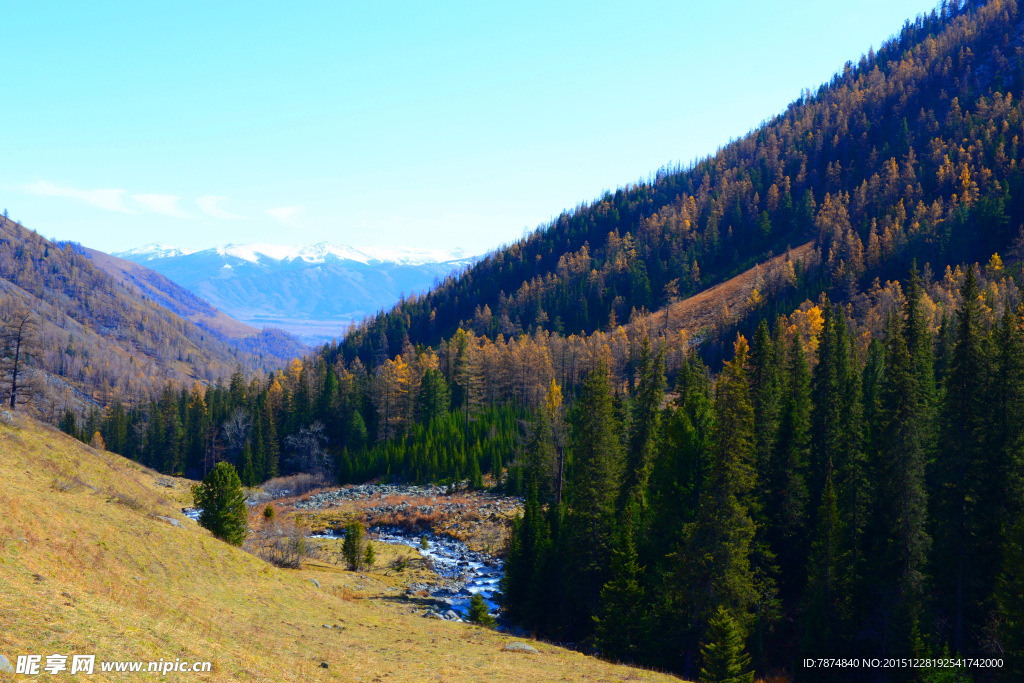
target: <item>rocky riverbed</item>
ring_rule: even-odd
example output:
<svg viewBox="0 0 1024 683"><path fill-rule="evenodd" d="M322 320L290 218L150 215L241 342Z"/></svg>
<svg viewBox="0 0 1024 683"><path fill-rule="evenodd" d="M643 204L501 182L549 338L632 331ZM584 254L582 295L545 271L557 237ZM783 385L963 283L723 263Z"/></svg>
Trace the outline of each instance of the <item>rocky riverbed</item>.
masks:
<svg viewBox="0 0 1024 683"><path fill-rule="evenodd" d="M396 527L413 534L431 532L438 536L448 536L466 544L471 551L499 556L503 551L512 519L522 510L523 502L520 498L486 492L428 485L372 485L368 484L318 492L292 500L281 501L277 506L293 512L316 533L342 529L348 522L358 519L369 527Z"/></svg>
<svg viewBox="0 0 1024 683"><path fill-rule="evenodd" d="M370 539L377 543L408 546L417 550L427 566L440 578L435 582L412 583L407 586L406 597L428 604L423 616L449 620L463 621L468 612L470 600L474 594L481 594L492 613L496 613L499 607L496 599L500 582L504 575L503 562L500 558L472 550L462 541L430 533L411 533L399 527L376 527L369 530ZM344 533L332 531L310 535L312 539L344 539ZM422 542L423 537L427 539L426 548Z"/></svg>

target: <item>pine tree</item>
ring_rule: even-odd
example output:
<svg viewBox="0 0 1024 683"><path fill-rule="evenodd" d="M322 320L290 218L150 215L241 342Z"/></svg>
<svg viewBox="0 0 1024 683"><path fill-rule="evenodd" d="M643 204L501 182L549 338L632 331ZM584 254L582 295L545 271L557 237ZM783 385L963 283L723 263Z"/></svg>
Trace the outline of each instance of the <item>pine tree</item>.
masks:
<svg viewBox="0 0 1024 683"><path fill-rule="evenodd" d="M628 442L619 509L623 509L630 504L634 504L639 515L643 516L646 506L646 492L651 470L654 464L665 384L663 350L653 355L649 338L645 335L642 339L638 370L639 378L636 395L631 407Z"/></svg>
<svg viewBox="0 0 1024 683"><path fill-rule="evenodd" d="M805 604L803 652L837 653L845 635L849 632L847 627L849 591L850 554L844 550L844 536L831 477L829 475L818 510L816 527L808 558L808 582Z"/></svg>
<svg viewBox="0 0 1024 683"><path fill-rule="evenodd" d="M1002 653L1006 656L1006 668L1002 672L1002 681L1024 681L1024 659L1021 655L1024 651L1024 515L1017 517L1016 522L1008 525L1003 546L1003 558L1002 569L998 579L995 595L997 620L997 636Z"/></svg>
<svg viewBox="0 0 1024 683"><path fill-rule="evenodd" d="M702 633L719 606L728 605L745 619L752 619L749 610L764 597L772 594L771 582L755 573L750 561L756 528L747 507L757 480L753 466L753 409L746 380L747 341L740 335L735 345L735 359L726 364L716 387L713 459L709 481L701 496L696 519L685 531L684 547L679 554L674 568L692 629Z"/></svg>
<svg viewBox="0 0 1024 683"><path fill-rule="evenodd" d="M263 439L264 443L264 476L269 479L279 476L279 446L275 421L272 407L269 401L265 401L261 413Z"/></svg>
<svg viewBox="0 0 1024 683"><path fill-rule="evenodd" d="M375 564L376 558L376 553L372 541L367 540L363 557L363 565L372 569Z"/></svg>
<svg viewBox="0 0 1024 683"><path fill-rule="evenodd" d="M804 475L809 455L809 436L811 405L810 390L810 373L801 338L798 334L793 336L789 349L786 378L777 438L763 488L766 492L765 513L767 539L776 556L779 568L779 581L785 595L794 596L803 584L804 561L806 554L806 520L807 492Z"/></svg>
<svg viewBox="0 0 1024 683"><path fill-rule="evenodd" d="M571 556L575 564L577 593L575 597L581 613L581 627L587 629L598 610L600 589L605 583L614 527L615 502L619 490L622 465L622 449L609 380L607 366L601 361L584 383L573 411L571 423L573 468L570 482L568 523L572 540Z"/></svg>
<svg viewBox="0 0 1024 683"><path fill-rule="evenodd" d="M467 616L467 621L489 628L494 625L494 620L484 599L479 593L474 593L470 600L470 604Z"/></svg>
<svg viewBox="0 0 1024 683"><path fill-rule="evenodd" d="M709 623L708 630L701 647L702 666L699 679L703 683L752 683L754 674L750 667L750 658L744 651L742 630L724 606L719 606Z"/></svg>
<svg viewBox="0 0 1024 683"><path fill-rule="evenodd" d="M226 462L219 462L200 484L193 487L194 504L201 510L198 524L211 531L213 535L233 545L242 545L247 534L247 510L240 480L234 466Z"/></svg>
<svg viewBox="0 0 1024 683"><path fill-rule="evenodd" d="M345 560L350 571L355 571L359 570L363 563L365 558L365 551L363 547L363 542L365 530L361 522L354 521L345 526L345 537L342 547L342 556Z"/></svg>
<svg viewBox="0 0 1024 683"><path fill-rule="evenodd" d="M896 586L897 605L892 627L903 637L909 637L909 627L919 608L923 589L925 564L931 541L927 529L927 493L925 483L925 454L922 442L922 406L918 376L898 318L891 315L886 327L886 365L881 394L881 419L879 465L879 519L882 542L877 560L876 578L878 590ZM898 638L892 637L893 651L899 651Z"/></svg>
<svg viewBox="0 0 1024 683"><path fill-rule="evenodd" d="M779 369L781 364L776 356L776 348L770 335L767 321L762 319L757 328L750 354L750 365L748 374L751 398L754 409L754 435L755 441L754 462L758 473L762 478L762 485L767 482L767 473L778 431L780 382Z"/></svg>
<svg viewBox="0 0 1024 683"><path fill-rule="evenodd" d="M255 472L251 446L250 442L247 440L239 456L240 474L240 479L244 487L253 487L258 483Z"/></svg>
<svg viewBox="0 0 1024 683"><path fill-rule="evenodd" d="M940 605L953 622L953 648L958 653L964 653L966 633L983 618L980 612L984 589L984 572L991 571L992 545L996 539L978 537L985 527L981 497L984 493L983 480L989 467L984 447L987 360L983 341L978 287L973 267L968 267L961 291L961 301L955 316L955 344L944 384L945 396L942 409L940 450L935 465L935 573L937 586L944 597Z"/></svg>
<svg viewBox="0 0 1024 683"><path fill-rule="evenodd" d="M641 582L644 567L640 567L633 539L632 524L633 509L631 505L626 511L626 520L619 526L617 546L612 552L610 578L601 591L601 614L596 618L596 638L598 646L604 656L621 661L638 661L644 653L647 643L648 608Z"/></svg>

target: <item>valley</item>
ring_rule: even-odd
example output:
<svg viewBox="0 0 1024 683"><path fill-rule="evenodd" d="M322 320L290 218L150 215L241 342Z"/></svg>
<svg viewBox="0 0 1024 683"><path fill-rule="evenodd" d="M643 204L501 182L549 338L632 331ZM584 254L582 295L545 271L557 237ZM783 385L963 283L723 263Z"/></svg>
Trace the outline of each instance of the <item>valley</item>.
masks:
<svg viewBox="0 0 1024 683"><path fill-rule="evenodd" d="M332 562L312 559L297 570L282 570L215 539L180 512L191 503L187 480L170 479L113 454L96 451L30 419L21 416L10 424L0 424L0 476L5 482L0 501L7 513L0 522L2 580L0 586L0 653L95 653L98 660L153 660L175 658L214 662L211 674L166 676L166 680L344 681L444 679L449 681L494 680L675 680L668 676L610 664L540 642L526 641L539 652L527 654L504 649L523 639L469 625L422 618L419 598L404 598L408 584L431 580L429 573L411 568L405 576L386 569L395 559L419 555L411 548L380 543L380 569L350 573ZM92 680L123 680L97 673Z"/></svg>
<svg viewBox="0 0 1024 683"><path fill-rule="evenodd" d="M322 243L300 247L287 247L263 244L229 245L193 252L166 245L149 245L113 255L140 264L161 274L239 320L255 326L281 328L312 345L342 338L349 326L378 311L388 309L403 296L427 290L434 284L476 260L459 249L439 250L380 247L355 248Z"/></svg>

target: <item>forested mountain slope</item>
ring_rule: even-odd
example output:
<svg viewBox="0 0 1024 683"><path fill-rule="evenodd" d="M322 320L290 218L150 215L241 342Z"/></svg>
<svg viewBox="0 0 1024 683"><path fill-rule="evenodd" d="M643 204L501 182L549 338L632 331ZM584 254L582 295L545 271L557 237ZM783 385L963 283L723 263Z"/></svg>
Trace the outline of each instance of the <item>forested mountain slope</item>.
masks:
<svg viewBox="0 0 1024 683"><path fill-rule="evenodd" d="M694 294L776 253L814 237L829 271L819 287L856 288L874 278L902 275L914 256L939 271L945 264L983 259L1005 246L1024 219L1024 184L1018 163L1024 131L1018 102L1024 82L1019 12L1013 2L944 3L940 10L908 22L897 36L855 62L848 62L830 83L803 95L778 116L688 168L663 168L651 180L622 188L567 212L527 237L489 255L458 277L450 277L428 294L407 298L392 310L371 318L346 338L345 355L368 364L376 356L399 353L406 333L412 343L435 344L461 326L492 336L540 328L565 334L591 332L630 317L632 309L655 309L667 301Z"/></svg>
<svg viewBox="0 0 1024 683"><path fill-rule="evenodd" d="M31 400L42 413L53 420L66 402L81 408L94 402L104 406L116 397L134 403L168 382L187 385L197 380L207 382L230 376L239 364L249 370L270 370L287 360L275 353L291 353L299 347L281 343L271 330L234 343L219 331L201 328L161 304L183 305L164 292L157 301L152 298L161 284L148 281L144 290L126 277L116 279L96 265L85 250L73 244L55 244L13 222L0 219L0 303L6 323L17 307L32 312L34 323L29 331L26 368L40 372L22 398ZM6 397L10 389L10 349L3 347L4 375L0 384ZM218 311L197 299L195 309L216 321Z"/></svg>

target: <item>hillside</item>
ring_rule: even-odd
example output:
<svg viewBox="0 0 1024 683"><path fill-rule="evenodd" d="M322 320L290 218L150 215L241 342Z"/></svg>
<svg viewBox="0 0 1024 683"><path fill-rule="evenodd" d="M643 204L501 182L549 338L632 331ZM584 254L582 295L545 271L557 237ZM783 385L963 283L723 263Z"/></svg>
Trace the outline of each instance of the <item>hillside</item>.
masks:
<svg viewBox="0 0 1024 683"><path fill-rule="evenodd" d="M179 512L189 502L188 481L169 479L114 454L96 451L20 415L14 425L0 424L0 477L4 482L0 503L6 511L0 523L0 652L13 662L18 654L97 654L95 680L124 680L124 675L99 673L100 660L212 661L211 674L167 674L165 680L254 681L478 681L558 681L678 680L673 677L613 665L542 643L533 643L540 654L521 654L502 650L514 638L477 627L421 618L382 593L396 581L384 569L357 575L318 561L297 570L280 569L215 539Z"/></svg>
<svg viewBox="0 0 1024 683"><path fill-rule="evenodd" d="M1022 117L1018 99L1024 79L1024 67L1015 55L1021 44L1021 17L1015 2L951 3L909 22L880 48L844 65L831 81L814 92L803 92L784 112L693 165L660 169L653 177L575 207L527 237L490 254L462 275L450 277L429 293L404 300L391 311L375 316L346 338L345 359L370 364L377 355L399 354L406 334L412 344L436 344L459 327L481 329L490 337L540 329L566 335L588 333L631 318L633 310L655 310L673 299L689 297L790 248L814 238L826 267L807 283L816 293L828 288L841 299L877 278L902 277L914 258L940 272L946 265L987 259L995 251L1005 249L1024 220L1024 179L1020 167Z"/></svg>
<svg viewBox="0 0 1024 683"><path fill-rule="evenodd" d="M165 245L149 245L115 255L154 270L236 318L258 327L270 325L284 329L312 343L341 338L350 324L392 306L405 294L427 291L434 283L473 262L474 258L457 249L451 251L378 247L355 248L321 243L299 247L287 247L263 244L225 245L197 252L189 252Z"/></svg>
<svg viewBox="0 0 1024 683"><path fill-rule="evenodd" d="M160 274L138 264L93 249L83 248L87 256L102 270L113 277L118 284L135 287L144 295L198 325L234 339L248 337L259 334L260 330L234 319Z"/></svg>
<svg viewBox="0 0 1024 683"><path fill-rule="evenodd" d="M142 269L132 272L115 268L116 262L67 243L55 244L15 223L0 219L0 295L5 311L18 304L32 311L37 318L31 352L31 366L44 374L36 380L36 411L54 422L65 404L87 411L93 405L106 405L116 397L132 402L149 397L152 392L170 382L188 386L195 381L210 382L230 376L240 363L244 369L267 371L279 366L304 347L270 329L236 341L211 328L216 325L237 335L247 330L155 274L148 276ZM202 329L163 304L190 313L211 327ZM115 278L102 269L101 264L119 275Z"/></svg>

